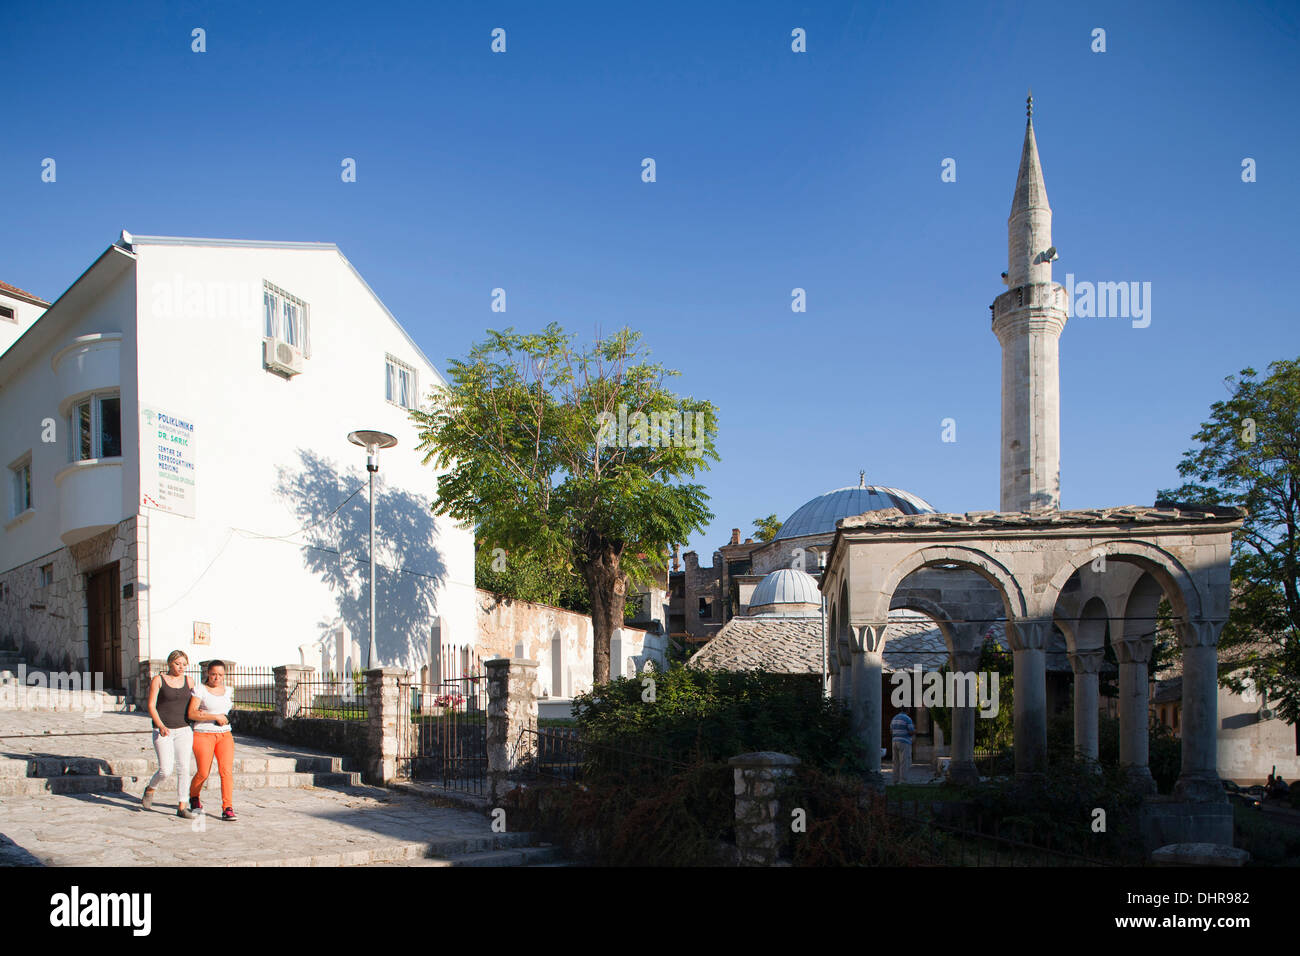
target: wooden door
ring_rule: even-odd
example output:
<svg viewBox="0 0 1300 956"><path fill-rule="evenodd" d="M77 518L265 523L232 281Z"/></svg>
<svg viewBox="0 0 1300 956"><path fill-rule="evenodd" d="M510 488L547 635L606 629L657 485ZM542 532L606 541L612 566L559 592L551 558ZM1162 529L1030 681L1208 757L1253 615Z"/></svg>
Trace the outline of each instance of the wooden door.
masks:
<svg viewBox="0 0 1300 956"><path fill-rule="evenodd" d="M116 563L89 575L87 593L90 669L92 673L102 672L105 689L118 689L122 688L122 656L120 614L119 571Z"/></svg>

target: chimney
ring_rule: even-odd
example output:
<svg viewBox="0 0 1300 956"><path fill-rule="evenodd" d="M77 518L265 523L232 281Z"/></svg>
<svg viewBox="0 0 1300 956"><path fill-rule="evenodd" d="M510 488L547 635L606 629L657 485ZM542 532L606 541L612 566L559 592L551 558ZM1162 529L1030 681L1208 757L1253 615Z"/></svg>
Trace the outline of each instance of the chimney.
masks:
<svg viewBox="0 0 1300 956"><path fill-rule="evenodd" d="M731 536L730 545L736 545L740 544L740 528L733 528Z"/></svg>
<svg viewBox="0 0 1300 956"><path fill-rule="evenodd" d="M672 569L675 573L680 570L679 552L679 545L675 544L674 543L672 551Z"/></svg>

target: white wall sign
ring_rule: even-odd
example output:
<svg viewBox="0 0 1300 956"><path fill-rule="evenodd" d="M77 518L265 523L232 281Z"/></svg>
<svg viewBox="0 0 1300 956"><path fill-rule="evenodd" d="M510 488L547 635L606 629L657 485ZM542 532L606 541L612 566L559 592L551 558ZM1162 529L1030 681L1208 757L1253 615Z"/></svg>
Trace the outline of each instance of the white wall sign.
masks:
<svg viewBox="0 0 1300 956"><path fill-rule="evenodd" d="M195 489L196 469L194 425L191 420L148 407L142 407L140 425L141 449L141 505L188 517L195 517Z"/></svg>

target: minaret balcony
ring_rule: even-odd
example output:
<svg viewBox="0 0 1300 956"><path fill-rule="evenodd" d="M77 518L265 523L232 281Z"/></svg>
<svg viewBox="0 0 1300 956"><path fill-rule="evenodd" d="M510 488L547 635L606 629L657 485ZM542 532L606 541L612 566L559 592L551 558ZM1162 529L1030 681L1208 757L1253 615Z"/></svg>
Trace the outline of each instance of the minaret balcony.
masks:
<svg viewBox="0 0 1300 956"><path fill-rule="evenodd" d="M1058 333L1065 322L1067 314L1067 294L1064 287L1056 283L1042 283L1017 286L998 296L992 305L992 320L994 325L1004 324L1018 313L1023 313L1023 319L1032 325L1043 324L1045 332L1052 325Z"/></svg>

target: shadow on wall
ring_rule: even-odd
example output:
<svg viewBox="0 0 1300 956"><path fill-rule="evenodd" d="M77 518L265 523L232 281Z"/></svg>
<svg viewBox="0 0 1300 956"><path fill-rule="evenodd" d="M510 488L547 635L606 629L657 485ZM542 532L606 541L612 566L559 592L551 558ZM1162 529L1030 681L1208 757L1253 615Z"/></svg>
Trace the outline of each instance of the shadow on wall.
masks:
<svg viewBox="0 0 1300 956"><path fill-rule="evenodd" d="M329 585L337 607L337 620L320 622L322 637L331 634L340 621L360 645L363 664L369 639L369 503L365 468L341 469L310 450L299 449L300 468L279 468L276 493L295 513L303 527L301 551L304 565ZM382 469L376 477L376 641L380 664L417 667L428 659L431 630L437 614L436 597L446 577L445 564L437 545L438 529L428 501L406 490L393 488L384 481ZM361 491L340 508L338 504L359 487Z"/></svg>

